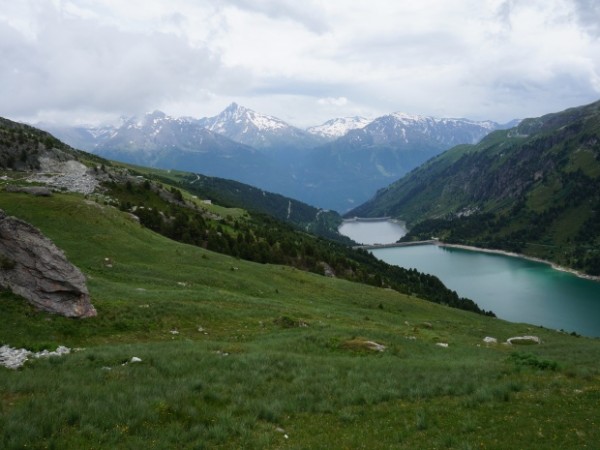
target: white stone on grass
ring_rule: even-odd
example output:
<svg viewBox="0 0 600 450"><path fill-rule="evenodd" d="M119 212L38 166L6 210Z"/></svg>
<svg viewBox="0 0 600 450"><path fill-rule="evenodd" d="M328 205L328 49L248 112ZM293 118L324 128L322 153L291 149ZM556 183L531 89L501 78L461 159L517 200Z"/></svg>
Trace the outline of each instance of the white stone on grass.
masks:
<svg viewBox="0 0 600 450"><path fill-rule="evenodd" d="M512 345L516 344L531 343L540 344L541 342L540 338L536 336L531 336L527 335L529 336L518 336L507 339L507 343Z"/></svg>
<svg viewBox="0 0 600 450"><path fill-rule="evenodd" d="M16 369L22 366L30 357L37 358L43 358L59 356L69 354L71 350L67 347L63 346L59 346L55 351L51 351L45 350L35 353L25 349L21 349L13 348L7 345L0 347L0 365L12 369Z"/></svg>

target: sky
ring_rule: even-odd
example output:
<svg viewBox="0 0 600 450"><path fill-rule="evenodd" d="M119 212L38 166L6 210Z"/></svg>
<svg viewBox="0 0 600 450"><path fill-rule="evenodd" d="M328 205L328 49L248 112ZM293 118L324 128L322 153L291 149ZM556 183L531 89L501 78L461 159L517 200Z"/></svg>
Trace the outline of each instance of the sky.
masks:
<svg viewBox="0 0 600 450"><path fill-rule="evenodd" d="M213 117L233 102L301 127L319 124L330 118L358 115L373 118L393 112L505 122L515 118L533 117L600 100L600 0L285 0L0 0L0 116L29 123L95 124L159 109L172 116Z"/></svg>

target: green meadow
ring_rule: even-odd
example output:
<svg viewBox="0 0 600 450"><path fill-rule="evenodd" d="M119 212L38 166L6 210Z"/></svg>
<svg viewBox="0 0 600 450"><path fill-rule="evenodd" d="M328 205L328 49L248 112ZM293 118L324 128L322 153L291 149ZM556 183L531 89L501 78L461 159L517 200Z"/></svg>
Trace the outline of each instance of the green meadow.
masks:
<svg viewBox="0 0 600 450"><path fill-rule="evenodd" d="M401 449L594 449L600 441L600 341L453 309L393 291L326 277L285 266L253 263L175 242L145 229L127 213L68 193L45 198L0 192L0 208L41 228L85 274L98 317L75 321L38 311L8 292L0 293L0 344L37 350L65 345L77 350L66 356L29 361L17 371L0 367L0 448L71 449ZM533 334L543 341L538 345L503 345L507 338ZM484 344L485 336L497 337L499 344ZM374 350L372 342L386 346L383 351Z"/></svg>

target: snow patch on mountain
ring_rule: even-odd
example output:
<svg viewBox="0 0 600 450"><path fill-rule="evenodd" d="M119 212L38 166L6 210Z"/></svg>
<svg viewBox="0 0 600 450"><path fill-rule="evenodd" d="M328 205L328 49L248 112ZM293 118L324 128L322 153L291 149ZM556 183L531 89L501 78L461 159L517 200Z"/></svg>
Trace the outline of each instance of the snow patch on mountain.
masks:
<svg viewBox="0 0 600 450"><path fill-rule="evenodd" d="M235 124L242 129L241 133L245 134L253 130L268 131L284 129L290 127L287 123L275 117L258 113L235 103L233 103L216 117L203 119L205 127L210 130L221 134L225 134L231 129L233 124Z"/></svg>
<svg viewBox="0 0 600 450"><path fill-rule="evenodd" d="M462 118L442 118L420 115L413 115L402 112L395 112L388 115L388 116L405 125L414 125L418 124L425 125L437 125L460 126L471 125L492 131L499 128L499 124L492 121L478 121Z"/></svg>
<svg viewBox="0 0 600 450"><path fill-rule="evenodd" d="M317 126L310 127L306 130L310 133L330 139L335 139L345 135L351 130L363 128L372 122L372 119L368 119L360 116L355 116L353 117L335 118Z"/></svg>
<svg viewBox="0 0 600 450"><path fill-rule="evenodd" d="M259 113L245 107L233 103L216 116L200 119L199 123L207 129L240 143L260 149L311 148L323 142L322 139L296 127L290 125L282 120L272 116Z"/></svg>

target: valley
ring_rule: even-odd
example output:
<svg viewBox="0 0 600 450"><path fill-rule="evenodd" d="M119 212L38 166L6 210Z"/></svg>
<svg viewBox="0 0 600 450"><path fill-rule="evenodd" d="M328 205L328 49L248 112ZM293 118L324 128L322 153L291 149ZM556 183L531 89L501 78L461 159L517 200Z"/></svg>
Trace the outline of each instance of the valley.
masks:
<svg viewBox="0 0 600 450"><path fill-rule="evenodd" d="M577 448L598 440L593 412L597 407L598 340L571 336L546 329L508 322L425 302L411 295L330 278L282 266L253 263L169 240L150 231L113 207L84 203L76 193L43 198L19 194L1 195L2 208L42 228L86 274L98 318L78 321L35 311L10 293L1 293L2 323L0 341L18 347L55 349L58 344L80 349L59 358L31 361L17 371L0 368L2 441L4 448L57 445L65 449L91 445L125 447L140 445L194 448L201 442L207 447L254 448L358 446L367 439L373 448L472 445L481 441L497 447L533 440L538 448ZM525 346L483 343L488 335L502 342L511 337L533 334L542 339L539 345ZM362 344L370 340L386 347L383 352L370 350ZM529 423L525 426L517 418L526 417ZM103 262L110 257L112 268ZM134 356L142 362L129 363Z"/></svg>
<svg viewBox="0 0 600 450"><path fill-rule="evenodd" d="M29 0L3 3L0 12L0 445L0 450L580 450L600 448L600 2L585 0L506 1L201 1Z"/></svg>
<svg viewBox="0 0 600 450"><path fill-rule="evenodd" d="M468 448L483 443L492 448L517 447L524 442L535 442L536 448L582 448L599 440L594 413L597 406L599 340L534 324L504 321L446 286L435 276L387 264L364 251L351 249L352 241L336 232L343 221L339 215L242 183L192 173L122 164L73 149L40 130L5 120L2 124L0 209L42 230L84 274L97 316L78 320L37 310L11 291L0 291L0 347L33 353L69 347L58 356L30 360L17 370L0 367L0 441L5 448L38 447L79 448L83 447L216 448L356 448L369 441L369 448ZM70 167L72 176L92 178L95 183L77 183L56 173ZM3 255L3 271L16 270L8 255ZM405 240L414 239L420 223L414 221ZM51 177L39 161L54 161Z"/></svg>

